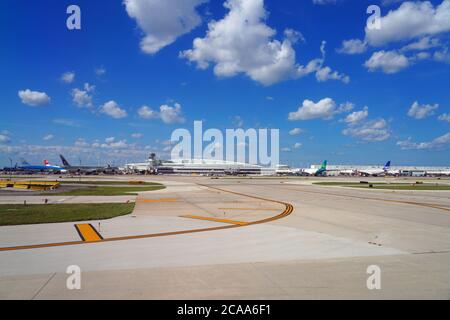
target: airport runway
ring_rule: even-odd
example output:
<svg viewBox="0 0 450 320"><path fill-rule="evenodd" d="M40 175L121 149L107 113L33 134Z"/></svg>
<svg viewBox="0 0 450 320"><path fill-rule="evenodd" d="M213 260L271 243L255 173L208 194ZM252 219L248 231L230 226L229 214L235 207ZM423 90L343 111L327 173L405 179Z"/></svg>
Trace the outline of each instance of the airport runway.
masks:
<svg viewBox="0 0 450 320"><path fill-rule="evenodd" d="M450 299L450 192L365 190L310 185L311 179L212 179L204 177L157 177L146 177L146 180L167 183L168 189L139 195L133 215L100 222L89 222L103 240L86 230L87 238L92 237L92 242L82 240L73 223L32 226L0 227L0 248L39 245L33 249L0 251L0 299L97 299L101 298L144 299L308 299L321 298L330 299L431 298ZM82 269L82 290L71 291L66 288L66 268L76 264ZM367 290L367 269L371 265L380 266L382 273L382 290ZM41 244L62 244L48 247Z"/></svg>

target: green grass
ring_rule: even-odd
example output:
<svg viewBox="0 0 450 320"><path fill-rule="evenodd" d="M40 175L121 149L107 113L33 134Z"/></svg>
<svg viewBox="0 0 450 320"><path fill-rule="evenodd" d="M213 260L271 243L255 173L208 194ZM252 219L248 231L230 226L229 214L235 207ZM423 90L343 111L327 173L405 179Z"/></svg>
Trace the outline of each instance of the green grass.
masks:
<svg viewBox="0 0 450 320"><path fill-rule="evenodd" d="M438 191L444 191L449 190L450 192L450 185L445 185L423 184L393 184L391 185L376 185L375 184L373 188L371 188L367 185L362 185L348 186L351 187L368 189L374 189L395 190L416 190L421 191L419 190Z"/></svg>
<svg viewBox="0 0 450 320"><path fill-rule="evenodd" d="M121 204L123 203L115 204L107 203L109 204L60 204L38 205L0 205L0 226L5 226L48 223L74 222L79 221L102 220L129 214L134 210L135 203Z"/></svg>
<svg viewBox="0 0 450 320"><path fill-rule="evenodd" d="M378 182L374 183L369 182L369 183L365 184L354 182L322 182L318 183L313 183L317 185L328 186L339 186L357 188L363 189L371 189L394 190L416 190L421 191L419 190L443 191L450 190L450 185L434 184L418 183L420 184L408 183L393 183L391 184ZM369 184L374 186L370 188Z"/></svg>
<svg viewBox="0 0 450 320"><path fill-rule="evenodd" d="M359 185L363 186L367 185L357 182L316 182L315 185L332 186L359 186ZM369 184L378 185L385 184L387 183L383 183L379 182L373 183L369 182Z"/></svg>
<svg viewBox="0 0 450 320"><path fill-rule="evenodd" d="M137 195L138 192L153 191L165 189L165 186L161 185L153 185L155 186L137 187L119 187L99 186L95 186L59 192L50 194L53 196L57 195L58 196L112 196L133 195Z"/></svg>

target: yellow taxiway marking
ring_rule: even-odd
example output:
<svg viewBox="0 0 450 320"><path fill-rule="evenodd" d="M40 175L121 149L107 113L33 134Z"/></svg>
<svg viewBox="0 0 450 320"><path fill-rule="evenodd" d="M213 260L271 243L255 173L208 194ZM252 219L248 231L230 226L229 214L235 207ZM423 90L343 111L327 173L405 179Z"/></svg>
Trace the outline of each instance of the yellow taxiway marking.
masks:
<svg viewBox="0 0 450 320"><path fill-rule="evenodd" d="M279 210L276 208L218 208L218 210L226 210L247 211L264 211Z"/></svg>
<svg viewBox="0 0 450 320"><path fill-rule="evenodd" d="M249 224L249 222L233 221L235 220L222 219L210 217L197 216L191 215L185 215L180 217L186 218L193 219L210 221L222 223L237 225L243 226Z"/></svg>
<svg viewBox="0 0 450 320"><path fill-rule="evenodd" d="M75 227L82 240L86 242L94 242L103 240L102 236L101 236L95 228L90 224L76 224Z"/></svg>
<svg viewBox="0 0 450 320"><path fill-rule="evenodd" d="M130 240L146 239L162 237L173 236L188 234L192 234L217 231L226 230L267 223L281 219L282 219L292 214L294 208L291 204L284 202L250 195L205 185L197 184L220 193L226 193L233 194L253 199L275 203L285 206L285 210L278 215L261 220L247 223L243 225L239 225L233 224L215 227L199 229L151 234L147 234L121 237L109 238L98 240L97 243L103 243ZM95 242L77 241L66 242L30 245L12 247L0 248L0 252L37 249L82 245L87 245Z"/></svg>
<svg viewBox="0 0 450 320"><path fill-rule="evenodd" d="M137 203L161 203L178 202L179 200L180 199L172 198L164 198L162 199L141 199L137 200Z"/></svg>

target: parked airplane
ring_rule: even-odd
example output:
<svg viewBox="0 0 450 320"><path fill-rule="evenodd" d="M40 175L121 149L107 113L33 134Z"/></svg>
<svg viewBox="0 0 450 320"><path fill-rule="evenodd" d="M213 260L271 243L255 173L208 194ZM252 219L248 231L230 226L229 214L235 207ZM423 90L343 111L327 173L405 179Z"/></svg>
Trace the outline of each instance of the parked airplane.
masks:
<svg viewBox="0 0 450 320"><path fill-rule="evenodd" d="M301 171L305 174L312 176L317 176L324 175L327 171L327 160L325 160L322 165L319 169L314 169L312 168L308 169L304 169Z"/></svg>
<svg viewBox="0 0 450 320"><path fill-rule="evenodd" d="M48 161L44 159L43 165L30 165L26 160L22 159L21 160L21 165L16 167L16 170L21 171L42 172L48 172L65 173L68 171L59 166L50 165Z"/></svg>
<svg viewBox="0 0 450 320"><path fill-rule="evenodd" d="M100 173L113 173L119 170L117 169L119 168L108 166L74 166L70 165L68 161L65 159L63 155L60 155L61 160L63 165L63 168L67 170L68 172L73 173L95 174Z"/></svg>
<svg viewBox="0 0 450 320"><path fill-rule="evenodd" d="M390 170L391 165L391 161L388 161L385 166L381 169L378 168L361 170L357 170L357 173L364 176L375 176L386 175Z"/></svg>

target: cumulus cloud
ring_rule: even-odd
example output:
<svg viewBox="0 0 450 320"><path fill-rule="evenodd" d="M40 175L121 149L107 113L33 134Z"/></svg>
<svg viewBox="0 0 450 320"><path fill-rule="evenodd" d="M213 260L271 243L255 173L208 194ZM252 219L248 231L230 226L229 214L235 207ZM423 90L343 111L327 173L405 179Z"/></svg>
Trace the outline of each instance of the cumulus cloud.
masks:
<svg viewBox="0 0 450 320"><path fill-rule="evenodd" d="M367 43L364 41L357 39L352 39L348 40L343 40L341 48L337 49L338 54L339 53L351 55L358 54L365 52L367 49Z"/></svg>
<svg viewBox="0 0 450 320"><path fill-rule="evenodd" d="M439 39L426 36L422 38L415 42L413 42L403 47L401 50L406 52L407 51L421 50L425 50L441 46L441 43Z"/></svg>
<svg viewBox="0 0 450 320"><path fill-rule="evenodd" d="M312 0L313 4L317 5L334 4L338 1L336 0Z"/></svg>
<svg viewBox="0 0 450 320"><path fill-rule="evenodd" d="M105 142L100 144L100 143L93 144L94 147L106 148L113 149L121 149L128 148L129 146L127 142L127 140L116 140L116 138L114 137L110 137L105 139Z"/></svg>
<svg viewBox="0 0 450 320"><path fill-rule="evenodd" d="M53 123L60 125L71 127L80 127L80 124L75 120L71 119L57 118L58 119L53 119Z"/></svg>
<svg viewBox="0 0 450 320"><path fill-rule="evenodd" d="M289 113L288 119L291 121L301 120L322 119L331 119L336 112L337 108L336 109L336 104L334 100L330 98L325 98L316 103L310 100L305 100L302 105L298 109L297 111Z"/></svg>
<svg viewBox="0 0 450 320"><path fill-rule="evenodd" d="M294 149L299 149L304 145L301 143L295 143L294 145Z"/></svg>
<svg viewBox="0 0 450 320"><path fill-rule="evenodd" d="M138 114L140 118L145 119L154 119L159 118L159 115L157 111L154 111L151 107L147 106L143 106L138 110Z"/></svg>
<svg viewBox="0 0 450 320"><path fill-rule="evenodd" d="M7 131L1 131L0 134L0 144L9 144L11 142L10 133Z"/></svg>
<svg viewBox="0 0 450 320"><path fill-rule="evenodd" d="M438 118L438 120L448 122L450 122L450 114L447 114L445 113L441 115Z"/></svg>
<svg viewBox="0 0 450 320"><path fill-rule="evenodd" d="M330 80L339 80L345 83L349 83L350 82L350 78L346 75L345 74L341 74L337 71L333 71L330 67L323 67L316 72L316 79L320 82L324 82Z"/></svg>
<svg viewBox="0 0 450 320"><path fill-rule="evenodd" d="M159 112L154 110L148 106L143 106L138 110L138 114L140 118L145 119L161 119L164 123L169 124L180 123L184 123L185 119L182 114L182 107L179 103L175 103L174 106L164 105L160 106Z"/></svg>
<svg viewBox="0 0 450 320"><path fill-rule="evenodd" d="M89 144L85 139L79 138L75 141L74 145L77 147L88 147L89 145Z"/></svg>
<svg viewBox="0 0 450 320"><path fill-rule="evenodd" d="M186 122L185 121L184 117L182 115L181 105L175 102L174 106L164 105L163 104L160 108L160 117L163 122L167 124L182 123Z"/></svg>
<svg viewBox="0 0 450 320"><path fill-rule="evenodd" d="M379 119L378 120L364 121L351 125L347 128L343 130L343 135L349 136L360 139L365 142L377 142L384 141L390 138L391 134L386 119Z"/></svg>
<svg viewBox="0 0 450 320"><path fill-rule="evenodd" d="M73 89L71 93L72 95L72 100L78 107L83 108L92 108L93 106L93 101L92 103L93 98L92 94L95 89L95 86L88 84L90 83L85 83L83 89L79 89L77 88Z"/></svg>
<svg viewBox="0 0 450 320"><path fill-rule="evenodd" d="M107 115L115 119L119 119L127 117L127 113L126 110L122 109L114 100L107 102L103 105L100 108L99 112Z"/></svg>
<svg viewBox="0 0 450 320"><path fill-rule="evenodd" d="M439 34L445 32L450 31L450 0L443 0L441 4L434 7L432 3L428 1L406 2L402 3L398 9L390 11L387 15L381 18L381 29L372 29L366 28L366 41L373 46L381 46L393 42L409 40L419 37Z"/></svg>
<svg viewBox="0 0 450 320"><path fill-rule="evenodd" d="M409 67L410 63L409 59L404 55L396 51L385 51L384 50L373 53L369 60L366 61L364 65L368 70L372 72L380 70L387 74L391 74L396 73L408 67Z"/></svg>
<svg viewBox="0 0 450 320"><path fill-rule="evenodd" d="M441 62L450 63L450 55L448 55L446 47L442 40L446 39L443 34L450 32L450 0L444 0L439 4L434 5L429 1L405 1L396 9L391 11L380 19L381 28L365 28L365 36L364 40L354 39L344 40L341 47L337 51L341 53L352 54L363 53L369 46L379 48L383 46L391 45L397 45L397 48L389 51L380 51L373 53L372 57L365 64L369 71L380 70L386 73L395 73L409 67L415 62L432 58L436 61ZM383 1L390 4L402 1L390 0ZM421 52L408 56L405 54L413 51L419 51ZM443 48L438 51L437 48ZM428 52L433 50L436 52Z"/></svg>
<svg viewBox="0 0 450 320"><path fill-rule="evenodd" d="M450 64L450 53L449 53L447 48L445 48L442 50L434 52L433 57L434 60L439 62L443 62L449 64Z"/></svg>
<svg viewBox="0 0 450 320"><path fill-rule="evenodd" d="M62 81L69 84L75 81L75 72L65 72L61 77L61 81Z"/></svg>
<svg viewBox="0 0 450 320"><path fill-rule="evenodd" d="M426 104L428 105L422 105L415 101L409 110L407 115L410 117L420 120L428 117L434 114L436 109L440 108L438 104L432 105Z"/></svg>
<svg viewBox="0 0 450 320"><path fill-rule="evenodd" d="M213 63L215 75L219 77L232 77L242 73L246 75L255 81L267 86L289 79L296 79L318 71L322 66L324 62L323 58L310 61L306 66L300 65L296 62L296 53L293 47L293 43L303 38L299 32L288 28L284 33L285 38L281 40L275 39L276 31L265 24L268 14L265 9L263 0L228 0L223 4L229 11L222 20L209 22L207 34L204 38L196 38L193 43L193 48L180 53L180 57L185 58L191 62L195 62L200 69L206 69ZM324 71L329 77L321 78L326 80L340 78L330 70L329 72Z"/></svg>
<svg viewBox="0 0 450 320"><path fill-rule="evenodd" d="M44 141L48 141L53 139L54 137L54 135L52 134L48 134L44 136L43 139Z"/></svg>
<svg viewBox="0 0 450 320"><path fill-rule="evenodd" d="M354 108L354 104L350 102L341 103L338 107L334 100L330 98L325 98L316 103L310 100L304 100L303 104L299 107L297 111L289 113L288 119L292 121L300 120L323 119L328 120L332 119L334 115L339 114L350 112Z"/></svg>
<svg viewBox="0 0 450 320"><path fill-rule="evenodd" d="M345 122L350 125L354 125L359 123L367 118L369 114L369 109L366 105L362 111L357 111L350 114L346 117Z"/></svg>
<svg viewBox="0 0 450 320"><path fill-rule="evenodd" d="M100 77L106 74L106 69L104 67L100 67L95 69L95 74L99 77Z"/></svg>
<svg viewBox="0 0 450 320"><path fill-rule="evenodd" d="M51 98L45 92L33 91L29 89L25 89L27 90L22 90L18 92L18 95L24 105L25 104L31 106L43 106L47 105L51 102Z"/></svg>
<svg viewBox="0 0 450 320"><path fill-rule="evenodd" d="M135 19L139 27L143 31L144 36L140 44L141 50L146 53L151 54L155 54L163 48L173 43L179 37L191 31L201 24L201 18L197 11L197 7L208 1L206 0L125 0L124 2L127 13L131 18Z"/></svg>
<svg viewBox="0 0 450 320"><path fill-rule="evenodd" d="M131 137L135 139L140 139L144 136L143 135L142 133L135 133L131 134Z"/></svg>
<svg viewBox="0 0 450 320"><path fill-rule="evenodd" d="M291 130L290 129L289 134L292 136L296 136L300 135L303 131L303 130L299 128L295 128Z"/></svg>
<svg viewBox="0 0 450 320"><path fill-rule="evenodd" d="M450 145L450 132L448 133L428 142L421 142L419 143L413 142L411 138L409 138L406 140L397 142L397 146L398 146L403 150L438 150L446 148Z"/></svg>

